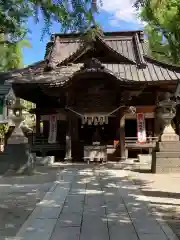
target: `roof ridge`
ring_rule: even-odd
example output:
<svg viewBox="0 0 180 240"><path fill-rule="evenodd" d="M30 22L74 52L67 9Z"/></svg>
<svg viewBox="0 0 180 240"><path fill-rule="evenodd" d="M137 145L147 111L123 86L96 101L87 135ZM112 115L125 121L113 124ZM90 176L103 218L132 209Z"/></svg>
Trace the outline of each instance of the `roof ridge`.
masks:
<svg viewBox="0 0 180 240"><path fill-rule="evenodd" d="M115 35L115 36L119 35L119 36L124 34L128 35L126 34L130 35L131 34L133 35L135 33L142 33L145 31L141 30L137 29L138 30L129 30L125 31L127 30L117 31L103 31L103 35L106 36L111 36ZM77 38L83 35L84 34L86 33L81 34L83 33L65 33L67 34L61 33L53 33L52 35L53 37L57 37L57 36L66 38L71 37L77 37Z"/></svg>
<svg viewBox="0 0 180 240"><path fill-rule="evenodd" d="M141 68L146 68L146 63L144 57L143 49L140 47L142 47L140 41L139 37L136 32L133 37L134 50L137 60L137 65Z"/></svg>
<svg viewBox="0 0 180 240"><path fill-rule="evenodd" d="M178 69L180 73L180 65L173 64L167 63L164 62L156 59L150 56L146 55L144 55L144 58L148 60L153 63L155 63L161 66L172 70L172 69L177 71Z"/></svg>

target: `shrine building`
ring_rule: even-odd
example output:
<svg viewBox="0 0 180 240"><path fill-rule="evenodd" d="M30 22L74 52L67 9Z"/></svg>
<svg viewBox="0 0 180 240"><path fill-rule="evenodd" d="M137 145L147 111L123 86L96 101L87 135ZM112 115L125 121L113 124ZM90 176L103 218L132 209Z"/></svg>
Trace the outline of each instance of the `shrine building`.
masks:
<svg viewBox="0 0 180 240"><path fill-rule="evenodd" d="M44 60L35 63L22 69L12 71L3 75L4 81L11 82L16 96L25 100L30 101L36 104L36 108L31 109L31 113L36 114L36 127L32 144L32 150L41 155L54 155L62 159L71 159L74 161L83 161L85 157L84 149L88 146L93 146L97 143L101 146L106 146L107 152L107 160L119 161L129 158L135 158L141 153L151 153L161 132L161 125L156 118L156 111L157 103L162 100L166 92L174 93L177 83L180 78L180 67L158 61L148 55L148 46L142 31L125 31L121 32L104 32L103 36L97 35L93 41L85 42L81 36L77 34L53 34L50 41L47 45Z"/></svg>

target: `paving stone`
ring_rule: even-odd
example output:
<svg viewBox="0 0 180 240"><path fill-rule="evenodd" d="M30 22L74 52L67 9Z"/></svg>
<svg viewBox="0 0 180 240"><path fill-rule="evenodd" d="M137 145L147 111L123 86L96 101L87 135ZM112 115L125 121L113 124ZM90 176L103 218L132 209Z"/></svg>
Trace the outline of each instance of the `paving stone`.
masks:
<svg viewBox="0 0 180 240"><path fill-rule="evenodd" d="M83 195L79 195L81 194L77 195L71 195L69 193L65 201L66 203L71 202L83 202L84 204L85 196Z"/></svg>
<svg viewBox="0 0 180 240"><path fill-rule="evenodd" d="M110 203L109 203L105 205L106 207L107 214L111 214L110 215L113 213L121 215L122 214L127 214L127 210L125 206L123 205L125 204L119 204L116 202L112 202Z"/></svg>
<svg viewBox="0 0 180 240"><path fill-rule="evenodd" d="M83 208L84 210L83 205L84 204L79 204L75 206L74 204L68 205L70 204L64 204L63 211L62 209L62 214L67 213L67 214L70 213L77 213L82 214L83 212Z"/></svg>
<svg viewBox="0 0 180 240"><path fill-rule="evenodd" d="M59 217L60 213L62 210L63 205L59 207L51 206L53 207L49 206L37 206L33 213L33 214L37 216L37 218L44 218L49 219L47 218L51 219L52 218L57 219Z"/></svg>
<svg viewBox="0 0 180 240"><path fill-rule="evenodd" d="M167 236L166 235L162 233L163 234L138 234L139 238L139 240L169 240Z"/></svg>
<svg viewBox="0 0 180 240"><path fill-rule="evenodd" d="M84 211L83 213L84 215L97 216L102 217L100 216L105 216L106 214L106 210L105 206L101 206L93 207L85 205L84 207Z"/></svg>
<svg viewBox="0 0 180 240"><path fill-rule="evenodd" d="M120 227L116 225L114 226L112 226L109 228L110 240L117 240L121 239L128 240L139 240L139 239L135 231L134 230L134 229L128 227L122 228L124 227Z"/></svg>
<svg viewBox="0 0 180 240"><path fill-rule="evenodd" d="M32 219L32 220L25 223L16 236L18 238L26 240L38 240L42 239L45 240L49 240L53 231L54 228L57 220L55 219Z"/></svg>
<svg viewBox="0 0 180 240"><path fill-rule="evenodd" d="M72 201L68 201L70 202L65 202L64 205L64 207L69 207L69 209L74 209L73 212L77 212L77 210L83 209L84 203L82 202L77 202L79 201L74 202Z"/></svg>
<svg viewBox="0 0 180 240"><path fill-rule="evenodd" d="M61 228L59 228L58 224L55 228L55 229L52 235L51 240L79 240L80 236L80 227L71 227L65 228L67 227Z"/></svg>
<svg viewBox="0 0 180 240"><path fill-rule="evenodd" d="M91 216L84 216L83 214L83 221L81 233L80 240L109 240L109 235L107 225L107 219L98 217L94 218L94 216L90 217Z"/></svg>
<svg viewBox="0 0 180 240"><path fill-rule="evenodd" d="M107 215L108 223L109 226L112 227L110 226L115 226L115 225L119 227L126 228L128 228L132 230L133 231L134 229L131 219L130 219L128 214L127 213L123 214L117 214L112 212L112 213Z"/></svg>
<svg viewBox="0 0 180 240"><path fill-rule="evenodd" d="M82 214L76 213L64 213L60 214L60 216L57 222L57 226L61 228L64 227L80 227L81 225L82 218Z"/></svg>
<svg viewBox="0 0 180 240"><path fill-rule="evenodd" d="M162 232L162 230L160 226L157 221L153 219L154 220L150 219L152 220L146 219L136 219L134 220L133 221L134 227L135 227L137 232L139 233L152 234L161 234Z"/></svg>

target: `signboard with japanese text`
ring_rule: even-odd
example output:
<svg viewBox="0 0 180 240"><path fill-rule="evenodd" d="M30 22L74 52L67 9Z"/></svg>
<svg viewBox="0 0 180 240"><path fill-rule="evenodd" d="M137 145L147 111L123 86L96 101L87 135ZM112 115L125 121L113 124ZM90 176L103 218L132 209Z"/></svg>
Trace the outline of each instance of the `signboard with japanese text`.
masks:
<svg viewBox="0 0 180 240"><path fill-rule="evenodd" d="M138 142L141 143L145 143L146 141L146 130L145 121L144 114L142 113L137 113L137 132Z"/></svg>
<svg viewBox="0 0 180 240"><path fill-rule="evenodd" d="M49 129L49 134L48 143L56 143L57 131L57 116L55 115L50 115L49 120L49 126L50 124Z"/></svg>

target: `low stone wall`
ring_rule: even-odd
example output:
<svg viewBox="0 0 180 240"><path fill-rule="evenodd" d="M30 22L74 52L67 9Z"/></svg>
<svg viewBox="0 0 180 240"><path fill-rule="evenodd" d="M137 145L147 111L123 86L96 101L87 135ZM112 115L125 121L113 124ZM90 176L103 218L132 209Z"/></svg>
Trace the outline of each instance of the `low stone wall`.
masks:
<svg viewBox="0 0 180 240"><path fill-rule="evenodd" d="M151 172L154 173L173 173L180 172L180 152L153 152L152 155L152 159Z"/></svg>

